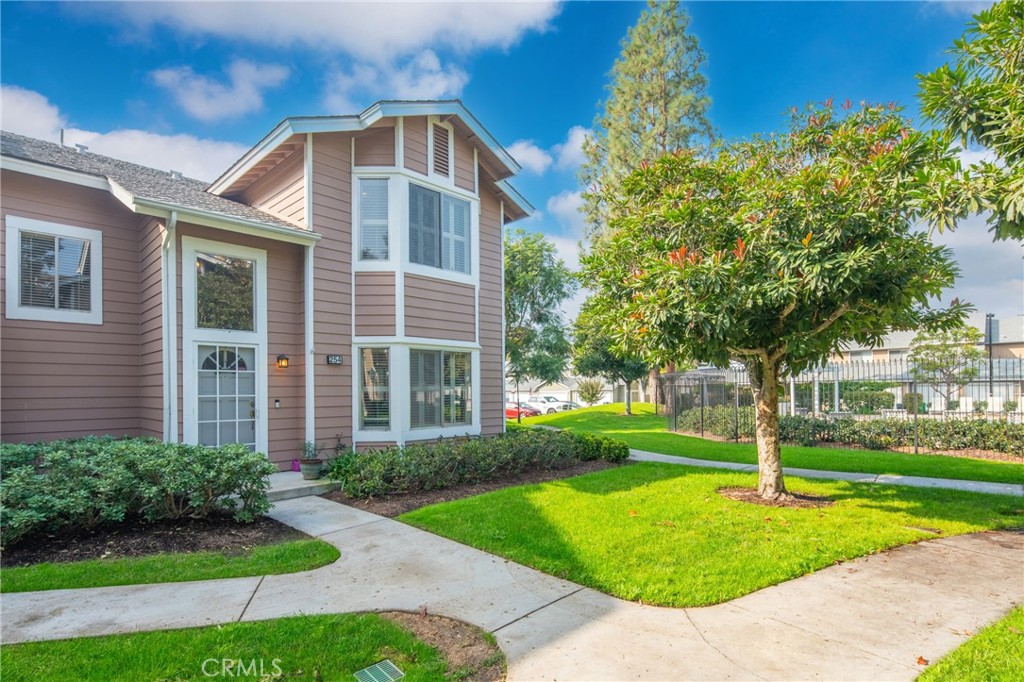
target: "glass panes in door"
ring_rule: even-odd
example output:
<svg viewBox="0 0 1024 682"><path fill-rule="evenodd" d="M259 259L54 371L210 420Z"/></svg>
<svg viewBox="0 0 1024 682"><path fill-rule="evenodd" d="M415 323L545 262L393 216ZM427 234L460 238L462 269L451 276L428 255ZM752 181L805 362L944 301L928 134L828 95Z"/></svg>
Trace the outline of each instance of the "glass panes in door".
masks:
<svg viewBox="0 0 1024 682"><path fill-rule="evenodd" d="M198 442L203 445L216 446L232 443L242 443L251 449L256 450L256 374L255 347L224 345L200 345L198 369Z"/></svg>

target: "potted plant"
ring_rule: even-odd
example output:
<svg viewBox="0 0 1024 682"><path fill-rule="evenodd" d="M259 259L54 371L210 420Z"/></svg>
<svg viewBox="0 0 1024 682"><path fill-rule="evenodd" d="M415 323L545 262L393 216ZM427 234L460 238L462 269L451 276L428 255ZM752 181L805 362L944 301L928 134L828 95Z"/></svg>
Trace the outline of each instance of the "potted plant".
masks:
<svg viewBox="0 0 1024 682"><path fill-rule="evenodd" d="M300 462L300 469L304 480L315 480L320 478L322 472L323 460L318 457L318 449L316 443L308 441L303 445L303 456Z"/></svg>

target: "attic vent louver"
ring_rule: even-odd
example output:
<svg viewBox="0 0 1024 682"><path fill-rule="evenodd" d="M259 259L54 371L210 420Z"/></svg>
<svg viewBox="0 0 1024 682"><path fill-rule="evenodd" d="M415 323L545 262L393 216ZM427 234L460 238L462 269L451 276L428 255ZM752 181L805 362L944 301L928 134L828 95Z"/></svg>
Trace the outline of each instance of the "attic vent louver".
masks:
<svg viewBox="0 0 1024 682"><path fill-rule="evenodd" d="M433 169L435 174L450 177L449 157L450 149L450 138L448 129L440 125L433 125Z"/></svg>

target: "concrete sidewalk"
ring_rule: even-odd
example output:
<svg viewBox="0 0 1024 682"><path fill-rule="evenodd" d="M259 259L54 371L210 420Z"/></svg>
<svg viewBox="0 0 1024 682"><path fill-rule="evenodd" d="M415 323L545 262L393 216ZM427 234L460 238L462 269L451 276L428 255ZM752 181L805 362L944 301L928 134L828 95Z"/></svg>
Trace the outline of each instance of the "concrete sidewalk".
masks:
<svg viewBox="0 0 1024 682"><path fill-rule="evenodd" d="M626 602L405 525L314 496L278 502L271 516L341 548L341 560L329 566L299 574L170 584L0 595L3 614L2 639L6 643L264 619L296 614L397 609L414 611L425 605L430 612L472 622L494 633L509 662L509 680L868 679L913 679L920 671L917 656L933 661L1024 600L1024 534L999 532L935 540L852 561L713 607L685 609L655 608Z"/></svg>
<svg viewBox="0 0 1024 682"><path fill-rule="evenodd" d="M864 483L875 483L907 486L951 489L996 494L1024 496L1024 484L1000 483L925 477L832 471L784 467L783 474L800 477L841 480ZM635 461L656 462L680 465L754 472L758 471L758 466L739 463L697 459L688 457L676 456L631 449L630 459Z"/></svg>

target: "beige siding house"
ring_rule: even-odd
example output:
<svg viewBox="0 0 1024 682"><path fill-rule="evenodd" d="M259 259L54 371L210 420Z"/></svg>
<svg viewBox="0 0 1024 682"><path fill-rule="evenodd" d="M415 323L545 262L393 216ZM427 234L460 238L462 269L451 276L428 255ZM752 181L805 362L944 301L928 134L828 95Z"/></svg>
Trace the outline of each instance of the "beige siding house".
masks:
<svg viewBox="0 0 1024 682"><path fill-rule="evenodd" d="M95 434L150 435L173 441L211 444L244 443L286 467L309 440L331 449L338 441L359 447L501 432L504 428L502 226L529 213L529 204L506 182L520 167L459 101L379 102L359 115L286 119L212 184L5 132L0 143L0 284L0 437L6 441L28 441Z"/></svg>

